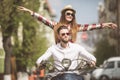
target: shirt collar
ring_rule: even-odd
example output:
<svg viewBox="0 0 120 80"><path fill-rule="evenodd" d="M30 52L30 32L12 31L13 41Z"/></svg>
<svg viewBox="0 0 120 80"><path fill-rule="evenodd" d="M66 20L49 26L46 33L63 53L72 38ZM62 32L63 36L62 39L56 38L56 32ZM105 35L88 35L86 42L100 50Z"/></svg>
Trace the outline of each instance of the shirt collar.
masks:
<svg viewBox="0 0 120 80"><path fill-rule="evenodd" d="M68 42L68 46L65 48L62 47L60 43L57 43L58 48L63 49L70 48L70 46L71 42Z"/></svg>

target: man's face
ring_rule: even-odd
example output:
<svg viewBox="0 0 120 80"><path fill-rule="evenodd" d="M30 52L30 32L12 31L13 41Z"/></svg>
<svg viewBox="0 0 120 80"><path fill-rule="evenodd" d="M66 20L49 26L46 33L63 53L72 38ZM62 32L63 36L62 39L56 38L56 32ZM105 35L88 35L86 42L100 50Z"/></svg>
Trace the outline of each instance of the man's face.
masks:
<svg viewBox="0 0 120 80"><path fill-rule="evenodd" d="M62 42L67 43L68 42L70 38L70 34L68 29L61 29L59 33L59 37Z"/></svg>

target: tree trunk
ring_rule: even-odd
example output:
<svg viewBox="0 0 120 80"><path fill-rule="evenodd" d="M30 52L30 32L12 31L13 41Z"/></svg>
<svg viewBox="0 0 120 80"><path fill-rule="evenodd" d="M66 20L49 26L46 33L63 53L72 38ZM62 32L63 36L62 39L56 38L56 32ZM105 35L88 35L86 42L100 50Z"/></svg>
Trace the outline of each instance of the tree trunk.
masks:
<svg viewBox="0 0 120 80"><path fill-rule="evenodd" d="M10 61L11 57L12 49L11 40L10 36L5 37L4 35L3 38L3 45L5 52L5 66L4 70L5 68L4 73L4 80L11 80L11 59Z"/></svg>
<svg viewBox="0 0 120 80"><path fill-rule="evenodd" d="M118 27L117 32L118 37L117 38L117 46L116 53L117 51L117 56L120 56L120 1L118 0L117 1L117 23Z"/></svg>

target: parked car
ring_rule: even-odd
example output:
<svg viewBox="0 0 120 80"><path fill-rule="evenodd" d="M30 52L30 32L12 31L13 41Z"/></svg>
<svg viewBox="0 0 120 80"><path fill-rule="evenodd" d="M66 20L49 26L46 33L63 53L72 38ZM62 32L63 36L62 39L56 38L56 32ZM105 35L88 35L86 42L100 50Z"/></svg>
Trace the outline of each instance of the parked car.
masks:
<svg viewBox="0 0 120 80"><path fill-rule="evenodd" d="M94 70L91 75L91 80L120 80L120 57L112 57L110 58L105 61L104 62L102 67Z"/></svg>

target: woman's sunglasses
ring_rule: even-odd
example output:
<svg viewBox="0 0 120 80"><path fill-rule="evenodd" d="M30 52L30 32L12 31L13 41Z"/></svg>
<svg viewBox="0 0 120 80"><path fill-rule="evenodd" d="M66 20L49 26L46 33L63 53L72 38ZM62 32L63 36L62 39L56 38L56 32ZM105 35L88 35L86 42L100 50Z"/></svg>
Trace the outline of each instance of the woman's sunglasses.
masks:
<svg viewBox="0 0 120 80"><path fill-rule="evenodd" d="M74 17L74 14L72 13L66 13L67 16L71 16L70 15Z"/></svg>
<svg viewBox="0 0 120 80"><path fill-rule="evenodd" d="M67 35L67 36L71 34L69 33L64 33L60 34L63 36Z"/></svg>

